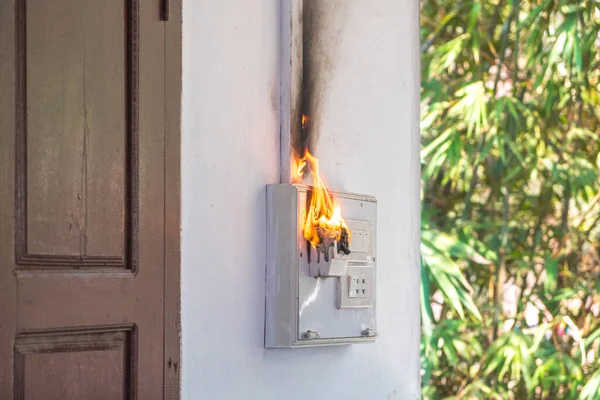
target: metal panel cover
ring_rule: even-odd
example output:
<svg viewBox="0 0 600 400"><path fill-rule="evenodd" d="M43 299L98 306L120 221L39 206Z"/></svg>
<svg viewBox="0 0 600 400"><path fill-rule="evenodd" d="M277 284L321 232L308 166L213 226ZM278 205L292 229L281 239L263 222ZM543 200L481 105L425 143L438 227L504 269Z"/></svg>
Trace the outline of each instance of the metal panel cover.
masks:
<svg viewBox="0 0 600 400"><path fill-rule="evenodd" d="M268 243L265 347L290 347L353 343L374 340L376 330L376 200L371 197L346 193L333 193L341 205L343 217L356 235L356 242L349 258L347 269L344 276L316 277L311 276L311 269L317 261L316 253L303 237L301 230L307 202L310 198L310 187L297 185L280 184L267 186ZM360 292L350 296L350 286ZM359 281L352 284L352 277L361 277ZM321 258L320 263L326 262Z"/></svg>

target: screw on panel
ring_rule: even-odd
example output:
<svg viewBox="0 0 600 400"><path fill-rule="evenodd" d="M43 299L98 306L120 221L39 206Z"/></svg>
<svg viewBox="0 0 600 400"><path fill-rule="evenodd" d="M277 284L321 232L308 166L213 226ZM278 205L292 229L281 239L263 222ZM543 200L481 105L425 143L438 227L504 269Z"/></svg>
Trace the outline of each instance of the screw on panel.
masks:
<svg viewBox="0 0 600 400"><path fill-rule="evenodd" d="M320 334L317 332L309 330L305 331L302 336L305 339L311 339L309 340L321 338L320 337Z"/></svg>
<svg viewBox="0 0 600 400"><path fill-rule="evenodd" d="M375 330L368 328L364 330L363 329L362 333L361 333L363 337L372 337L377 336L377 332Z"/></svg>

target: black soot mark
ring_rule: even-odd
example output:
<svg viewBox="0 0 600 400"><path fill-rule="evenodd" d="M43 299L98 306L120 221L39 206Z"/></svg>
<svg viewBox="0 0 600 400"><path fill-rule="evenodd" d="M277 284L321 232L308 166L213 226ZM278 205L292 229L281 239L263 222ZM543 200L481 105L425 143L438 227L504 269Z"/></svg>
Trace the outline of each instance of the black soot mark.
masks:
<svg viewBox="0 0 600 400"><path fill-rule="evenodd" d="M292 129L291 144L296 155L302 156L307 148L313 153L322 124L322 118L325 113L324 104L331 81L340 59L339 46L343 38L349 8L353 3L346 0L304 0L302 18L303 31L302 40L302 90L299 91L301 98L298 102L302 108L300 113L293 112L293 118L300 118L292 124L302 129ZM302 114L307 117L302 127Z"/></svg>

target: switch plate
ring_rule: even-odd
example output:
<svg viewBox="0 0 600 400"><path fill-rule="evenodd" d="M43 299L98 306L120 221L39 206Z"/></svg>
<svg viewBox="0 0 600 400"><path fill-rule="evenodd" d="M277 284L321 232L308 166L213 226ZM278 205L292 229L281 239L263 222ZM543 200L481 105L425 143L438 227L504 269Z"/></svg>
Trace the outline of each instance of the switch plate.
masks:
<svg viewBox="0 0 600 400"><path fill-rule="evenodd" d="M376 222L377 202L373 197L348 193L330 193L340 204L342 215L353 233L350 245L352 251L349 256L334 255L329 265L322 256L318 263L316 252L303 237L302 228L311 194L311 187L288 184L267 185L267 248L265 322L265 347L301 347L373 342L377 334L367 335L363 332L377 332L376 319ZM365 277L353 283L359 286L359 296L350 297L351 277Z"/></svg>
<svg viewBox="0 0 600 400"><path fill-rule="evenodd" d="M350 245L352 259L356 261L364 261L369 262L373 261L372 246L373 225L371 221L347 221L347 224L352 228L352 239Z"/></svg>

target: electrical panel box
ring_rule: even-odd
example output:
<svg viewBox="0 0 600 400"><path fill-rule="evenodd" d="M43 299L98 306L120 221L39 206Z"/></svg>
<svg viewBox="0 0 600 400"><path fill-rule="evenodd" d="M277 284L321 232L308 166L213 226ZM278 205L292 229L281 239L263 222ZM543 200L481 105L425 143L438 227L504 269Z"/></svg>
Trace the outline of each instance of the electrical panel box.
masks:
<svg viewBox="0 0 600 400"><path fill-rule="evenodd" d="M303 236L303 228L312 191L312 187L289 184L267 185L267 241L265 347L285 348L373 342L377 336L376 317L376 222L377 202L373 197L348 193L330 192L341 207L342 216L351 232L350 253L346 254L332 248L327 257L322 257Z"/></svg>

